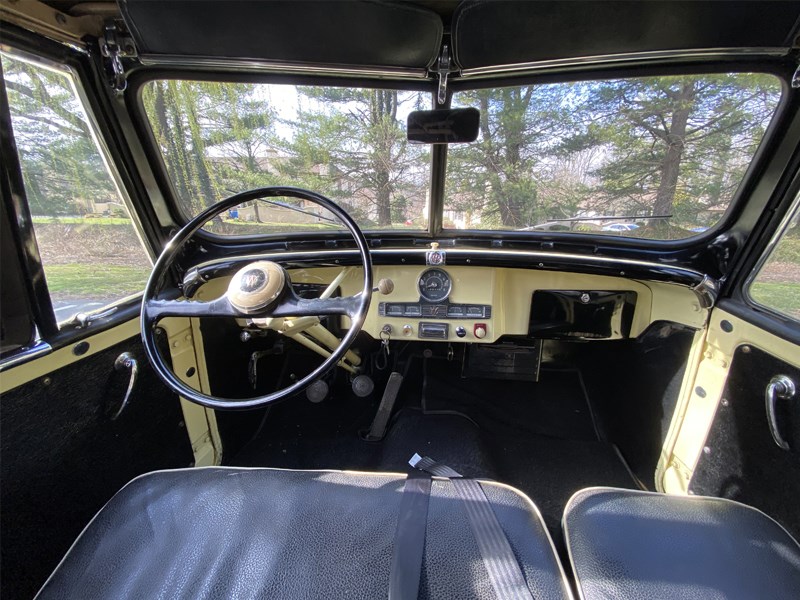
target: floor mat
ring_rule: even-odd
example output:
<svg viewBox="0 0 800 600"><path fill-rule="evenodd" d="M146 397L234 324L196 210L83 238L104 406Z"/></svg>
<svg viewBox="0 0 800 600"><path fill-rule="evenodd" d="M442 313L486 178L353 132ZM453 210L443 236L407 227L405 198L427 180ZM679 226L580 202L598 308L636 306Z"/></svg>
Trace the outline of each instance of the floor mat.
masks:
<svg viewBox="0 0 800 600"><path fill-rule="evenodd" d="M526 437L503 437L480 428L466 418L455 415L426 415L418 411L406 409L399 414L383 442L365 442L354 432L321 438L304 437L263 439L250 444L227 464L238 466L258 466L303 469L342 469L375 471L408 472L407 461L415 452L432 457L467 476L492 479L514 486L527 494L540 510L547 526L560 548L560 522L564 506L571 495L580 489L593 486L610 486L637 489L634 481L612 445L599 441L561 440L533 435Z"/></svg>
<svg viewBox="0 0 800 600"><path fill-rule="evenodd" d="M460 413L476 422L484 429L510 434L537 435L561 439L598 440L598 435L580 375L577 370L541 370L539 382L519 381L460 377L460 363L442 360L425 360L424 365L423 405L426 412L455 412Z"/></svg>

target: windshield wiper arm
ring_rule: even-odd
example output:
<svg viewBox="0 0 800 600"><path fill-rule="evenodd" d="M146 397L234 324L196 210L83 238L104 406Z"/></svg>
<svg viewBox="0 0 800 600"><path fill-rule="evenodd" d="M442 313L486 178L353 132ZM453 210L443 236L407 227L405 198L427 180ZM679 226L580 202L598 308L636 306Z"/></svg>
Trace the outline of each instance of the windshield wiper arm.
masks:
<svg viewBox="0 0 800 600"><path fill-rule="evenodd" d="M284 203L272 200L262 199L258 199L253 202L263 202L291 210L329 222L337 226L342 226L334 219L325 217L316 213L309 211ZM231 190L225 190L232 195L238 193Z"/></svg>

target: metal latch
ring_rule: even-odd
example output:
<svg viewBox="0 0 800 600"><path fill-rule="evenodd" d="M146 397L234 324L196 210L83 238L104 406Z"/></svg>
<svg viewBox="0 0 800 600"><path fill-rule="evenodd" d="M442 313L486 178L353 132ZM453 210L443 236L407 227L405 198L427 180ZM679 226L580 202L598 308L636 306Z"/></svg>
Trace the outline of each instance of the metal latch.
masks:
<svg viewBox="0 0 800 600"><path fill-rule="evenodd" d="M766 389L765 396L765 401L768 425L773 439L777 446L784 450L790 450L790 445L780 432L777 415L776 404L777 400L791 400L795 395L797 387L792 379L785 375L777 375L771 379Z"/></svg>
<svg viewBox="0 0 800 600"><path fill-rule="evenodd" d="M115 21L110 21L105 25L104 36L99 41L100 50L102 55L106 59L106 66L110 86L118 93L122 93L128 86L122 59L138 56L132 37L122 35Z"/></svg>
<svg viewBox="0 0 800 600"><path fill-rule="evenodd" d="M438 88L437 101L438 106L444 105L447 97L447 87L448 77L451 70L451 61L449 53L449 47L445 44L442 49L442 52L439 58L437 72L439 80Z"/></svg>
<svg viewBox="0 0 800 600"><path fill-rule="evenodd" d="M97 312L89 313L79 312L67 323L68 326L72 326L78 329L84 329L96 321L107 318L116 313L120 307L114 306Z"/></svg>

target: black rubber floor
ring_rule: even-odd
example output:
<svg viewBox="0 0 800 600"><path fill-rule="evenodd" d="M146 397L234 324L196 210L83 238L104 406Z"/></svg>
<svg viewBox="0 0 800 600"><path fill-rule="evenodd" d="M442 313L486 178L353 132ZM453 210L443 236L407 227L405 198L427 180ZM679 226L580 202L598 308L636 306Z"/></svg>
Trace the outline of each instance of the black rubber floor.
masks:
<svg viewBox="0 0 800 600"><path fill-rule="evenodd" d="M573 492L586 487L603 485L630 488L637 487L614 447L598 439L579 374L575 371L544 371L538 383L458 378L457 366L438 361L426 361L423 378L411 372L404 382L403 406L398 409L385 439L380 442L365 442L358 432L368 426L375 407L358 399L341 397L316 406L300 398L274 408L260 434L225 464L306 469L322 468L406 472L408 459L415 453L430 456L469 476L488 478L507 483L525 492L538 506L558 546L561 538L560 522L564 506Z"/></svg>

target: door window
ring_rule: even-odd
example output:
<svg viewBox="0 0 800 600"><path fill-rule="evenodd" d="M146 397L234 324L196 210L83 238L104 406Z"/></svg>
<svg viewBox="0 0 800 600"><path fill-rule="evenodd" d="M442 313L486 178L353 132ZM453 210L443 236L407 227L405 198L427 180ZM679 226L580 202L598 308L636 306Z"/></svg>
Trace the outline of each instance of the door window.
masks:
<svg viewBox="0 0 800 600"><path fill-rule="evenodd" d="M756 303L800 321L800 225L800 195L795 202L793 213L786 221L772 246L749 289L749 295Z"/></svg>
<svg viewBox="0 0 800 600"><path fill-rule="evenodd" d="M46 278L58 323L68 322L77 312L89 313L141 292L153 266L135 226L80 95L75 75L67 69L3 51L1 57L13 128L29 207Z"/></svg>

